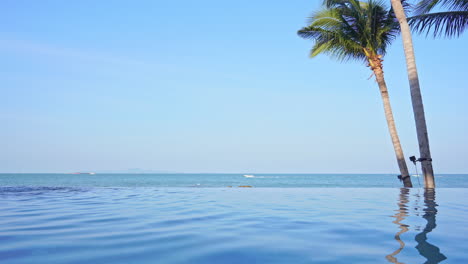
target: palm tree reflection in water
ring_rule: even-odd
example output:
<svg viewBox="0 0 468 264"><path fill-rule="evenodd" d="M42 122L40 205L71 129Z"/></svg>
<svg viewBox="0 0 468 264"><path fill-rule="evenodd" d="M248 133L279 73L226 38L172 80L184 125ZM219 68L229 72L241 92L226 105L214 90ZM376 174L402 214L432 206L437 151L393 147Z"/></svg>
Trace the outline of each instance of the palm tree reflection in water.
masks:
<svg viewBox="0 0 468 264"><path fill-rule="evenodd" d="M428 189L430 188L424 190L424 207L423 211L424 213L423 218L428 222L423 230L423 231L415 236L415 240L417 244L416 248L421 256L425 257L428 260L423 264L434 264L439 263L448 258L441 253L438 247L427 242L427 234L436 228L436 218L437 210L436 208L438 205L435 200L435 189ZM392 222L399 226L400 231L395 234L395 239L401 245L398 249L385 257L390 263L405 264L398 261L396 256L404 249L405 243L401 240L400 235L401 235L409 230L409 226L401 223L408 215L408 206L410 189L406 188L401 188L399 197L397 213L393 216L396 220ZM419 201L417 201L418 205Z"/></svg>
<svg viewBox="0 0 468 264"><path fill-rule="evenodd" d="M424 194L424 203L425 205L423 218L428 222L422 232L416 235L415 239L418 244L417 244L416 248L421 256L425 257L427 260L424 264L432 264L439 263L448 258L441 253L438 247L427 242L427 234L436 228L436 218L437 210L436 208L438 205L435 200L435 189L425 189Z"/></svg>
<svg viewBox="0 0 468 264"><path fill-rule="evenodd" d="M395 256L399 254L403 249L405 247L405 243L400 239L400 235L408 231L409 226L401 223L401 221L405 219L408 215L408 207L407 207L409 192L410 192L408 188L401 188L400 191L399 199L398 203L399 209L396 210L396 214L393 216L395 219L394 223L399 226L400 231L395 235L395 240L401 245L398 249L392 253L386 256L387 260L392 263L403 264L402 262L398 262L397 258Z"/></svg>

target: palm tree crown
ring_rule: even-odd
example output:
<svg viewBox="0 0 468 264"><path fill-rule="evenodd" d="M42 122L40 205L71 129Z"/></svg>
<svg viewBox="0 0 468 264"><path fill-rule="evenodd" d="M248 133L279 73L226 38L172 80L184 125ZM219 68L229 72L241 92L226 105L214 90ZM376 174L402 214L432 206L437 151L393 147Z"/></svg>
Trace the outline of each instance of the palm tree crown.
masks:
<svg viewBox="0 0 468 264"><path fill-rule="evenodd" d="M459 36L468 26L468 0L422 0L415 6L415 13L416 15L408 19L410 26L418 33L426 32L428 35L432 30L434 37L444 35L447 37ZM433 9L438 7L445 11L430 13Z"/></svg>
<svg viewBox="0 0 468 264"><path fill-rule="evenodd" d="M399 27L392 12L386 9L381 1L374 1L364 2L353 0L324 0L326 8L313 14L310 20L310 25L298 31L299 36L306 39L311 39L315 41L310 53L311 58L319 54L325 53L341 60L357 59L367 61L370 56L384 55L388 46L395 38L398 33Z"/></svg>

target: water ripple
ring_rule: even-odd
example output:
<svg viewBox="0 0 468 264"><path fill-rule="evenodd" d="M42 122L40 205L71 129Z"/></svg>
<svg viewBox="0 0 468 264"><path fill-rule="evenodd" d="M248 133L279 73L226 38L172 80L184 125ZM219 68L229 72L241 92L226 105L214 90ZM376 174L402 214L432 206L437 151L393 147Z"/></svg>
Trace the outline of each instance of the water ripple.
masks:
<svg viewBox="0 0 468 264"><path fill-rule="evenodd" d="M0 187L0 263L175 263L179 264L208 263L384 263L388 261L395 263L433 263L453 259L460 263L468 262L463 245L468 244L468 240L461 231L466 231L468 207L459 201L459 197L466 197L468 190L462 189L438 190L436 204L435 195L419 194L417 190L397 189L328 189L314 188L270 189L186 188L64 188L34 187ZM436 261L427 252L438 253Z"/></svg>

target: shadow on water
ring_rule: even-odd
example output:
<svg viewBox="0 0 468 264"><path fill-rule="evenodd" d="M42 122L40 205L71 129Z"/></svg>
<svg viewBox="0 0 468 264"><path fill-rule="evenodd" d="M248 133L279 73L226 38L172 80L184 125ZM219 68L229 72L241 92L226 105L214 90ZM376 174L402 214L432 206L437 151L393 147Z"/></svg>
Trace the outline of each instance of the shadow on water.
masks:
<svg viewBox="0 0 468 264"><path fill-rule="evenodd" d="M427 222L423 231L415 236L415 240L417 244L416 248L421 256L423 256L427 261L423 264L434 264L439 263L448 258L441 253L438 247L427 242L427 234L434 230L436 227L436 217L437 211L436 207L438 206L435 199L435 189L424 189L424 206L423 210L424 214L423 217ZM401 188L398 200L398 208L392 217L395 218L394 224L398 225L399 230L395 235L395 240L400 244L399 248L392 253L386 256L386 258L390 263L403 264L405 263L398 261L397 256L405 247L405 243L400 236L410 230L408 225L402 223L409 214L408 207L410 189L405 188ZM418 200L416 204L420 204Z"/></svg>
<svg viewBox="0 0 468 264"><path fill-rule="evenodd" d="M417 244L416 248L421 256L425 257L427 260L424 264L432 264L439 263L448 258L441 253L438 247L427 242L427 234L434 230L436 227L436 218L437 210L436 208L438 205L435 198L436 196L435 189L425 189L424 194L424 213L423 218L428 222L423 230L423 231L415 236L415 240Z"/></svg>
<svg viewBox="0 0 468 264"><path fill-rule="evenodd" d="M399 262L396 256L404 249L405 243L401 240L400 235L408 231L409 230L409 226L402 223L402 221L408 216L408 212L409 192L410 192L408 188L401 188L398 201L398 209L396 210L396 214L391 217L396 219L392 222L399 226L399 231L395 235L395 240L400 244L399 248L392 253L386 256L387 260L392 263L403 264L402 262Z"/></svg>

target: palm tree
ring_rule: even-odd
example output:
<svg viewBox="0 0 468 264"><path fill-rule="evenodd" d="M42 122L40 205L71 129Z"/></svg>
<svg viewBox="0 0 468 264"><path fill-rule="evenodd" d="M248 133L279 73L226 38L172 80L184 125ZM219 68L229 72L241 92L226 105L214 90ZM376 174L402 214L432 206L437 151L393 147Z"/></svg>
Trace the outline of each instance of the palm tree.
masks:
<svg viewBox="0 0 468 264"><path fill-rule="evenodd" d="M419 82L413 46L412 37L401 0L391 0L393 10L400 25L407 67L408 76L414 116L416 125L417 136L419 144L420 158L422 170L424 176L425 188L435 188L435 183L431 156L426 122L423 102Z"/></svg>
<svg viewBox="0 0 468 264"><path fill-rule="evenodd" d="M412 187L412 185L396 128L391 107L382 65L382 59L388 46L398 33L398 26L392 12L387 10L381 2L372 0L365 2L354 0L324 0L325 9L315 13L311 18L310 25L299 30L298 35L303 38L314 40L314 44L311 50L310 56L314 57L322 53L328 54L340 60L346 60L355 59L367 62L369 66L375 75L383 102L386 120L394 148L398 164L405 187Z"/></svg>
<svg viewBox="0 0 468 264"><path fill-rule="evenodd" d="M459 36L468 26L468 0L422 0L416 5L415 12L416 15L408 19L411 26L416 32L421 33L425 31L429 34L432 30L434 37L439 36L444 34L447 37ZM442 12L428 13L436 7L442 8ZM447 11L443 10L447 9Z"/></svg>

